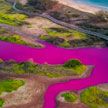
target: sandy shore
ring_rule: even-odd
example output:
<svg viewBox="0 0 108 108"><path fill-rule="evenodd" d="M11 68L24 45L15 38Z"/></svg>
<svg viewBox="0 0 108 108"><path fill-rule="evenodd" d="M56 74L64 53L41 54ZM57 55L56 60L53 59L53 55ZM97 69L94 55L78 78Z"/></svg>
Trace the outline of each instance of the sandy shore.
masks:
<svg viewBox="0 0 108 108"><path fill-rule="evenodd" d="M76 1L78 0L56 0L63 4L68 6L72 7L81 11L92 13L94 14L95 13L103 9L97 7L85 4L82 3L82 4L78 2Z"/></svg>

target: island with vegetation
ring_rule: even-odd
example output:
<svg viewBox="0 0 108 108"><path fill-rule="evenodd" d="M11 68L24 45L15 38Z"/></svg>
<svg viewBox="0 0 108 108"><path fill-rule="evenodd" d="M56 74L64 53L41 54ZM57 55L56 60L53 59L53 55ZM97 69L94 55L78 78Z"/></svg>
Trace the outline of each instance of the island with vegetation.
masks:
<svg viewBox="0 0 108 108"><path fill-rule="evenodd" d="M84 107L82 108L96 108L103 107L107 108L108 106L108 99L107 101L108 97L108 91L99 87L100 86L93 86L95 87L90 87L81 91L77 92L73 91L69 91L61 93L57 98L59 106L58 104L58 108L60 108L62 105L62 103L65 103L65 105L69 106L67 105L74 106L78 106L78 104L82 104L80 105Z"/></svg>
<svg viewBox="0 0 108 108"><path fill-rule="evenodd" d="M87 68L90 66L87 66L81 63L80 61L76 60L70 60L65 63L63 64L65 65L55 65L43 64L42 65L36 64L31 61L24 62L18 63L14 61L10 60L12 61L3 61L1 58L0 63L0 68L1 72L4 72L18 74L30 74L46 76L50 78L64 77L67 76L75 76L79 77L79 76L81 77L85 72L89 70L89 71L93 68L89 67L91 68Z"/></svg>

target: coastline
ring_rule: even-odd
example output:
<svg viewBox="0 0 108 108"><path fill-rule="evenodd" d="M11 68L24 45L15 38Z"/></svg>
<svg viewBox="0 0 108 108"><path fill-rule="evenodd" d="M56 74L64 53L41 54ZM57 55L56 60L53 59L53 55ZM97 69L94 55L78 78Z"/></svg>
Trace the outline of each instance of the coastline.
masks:
<svg viewBox="0 0 108 108"><path fill-rule="evenodd" d="M66 5L73 8L77 9L81 11L90 13L95 14L97 12L102 10L102 8L94 6L89 5L85 3L85 4L77 2L77 0L56 0L60 3Z"/></svg>

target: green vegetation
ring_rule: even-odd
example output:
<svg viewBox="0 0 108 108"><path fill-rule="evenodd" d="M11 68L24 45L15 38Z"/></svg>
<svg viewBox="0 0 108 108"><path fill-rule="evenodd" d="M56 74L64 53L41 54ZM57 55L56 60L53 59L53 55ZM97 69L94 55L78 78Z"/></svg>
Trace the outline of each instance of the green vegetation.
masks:
<svg viewBox="0 0 108 108"><path fill-rule="evenodd" d="M47 34L48 35L41 35L40 38L41 39L53 44L58 46L67 48L78 47L85 47L89 46L87 47L92 46L92 47L95 46L101 46L103 47L108 45L108 42L99 38L98 38L94 36L90 36L86 34L75 30L71 30L63 28L47 28L45 29Z"/></svg>
<svg viewBox="0 0 108 108"><path fill-rule="evenodd" d="M67 61L64 65L64 67L70 68L74 68L78 66L81 66L82 65L80 61L78 60L73 60L75 59Z"/></svg>
<svg viewBox="0 0 108 108"><path fill-rule="evenodd" d="M0 36L0 40L10 42L19 44L26 45L33 47L36 47L36 45L29 43L22 39L22 37L18 35L12 35L10 36ZM0 30L0 32L1 32L1 31Z"/></svg>
<svg viewBox="0 0 108 108"><path fill-rule="evenodd" d="M25 82L22 80L6 79L4 80L0 80L0 95L4 92L11 92L18 89L19 87L23 86ZM0 107L3 107L3 105L5 102L6 101L0 98Z"/></svg>
<svg viewBox="0 0 108 108"><path fill-rule="evenodd" d="M2 94L4 92L11 92L18 89L19 87L24 85L24 81L22 80L18 80L8 79L6 80L1 80L0 83L0 94Z"/></svg>
<svg viewBox="0 0 108 108"><path fill-rule="evenodd" d="M81 93L80 97L82 102L86 104L91 108L107 108L108 106L108 91L104 91L100 89L97 87L91 87L87 89L86 89Z"/></svg>
<svg viewBox="0 0 108 108"><path fill-rule="evenodd" d="M87 37L87 35L78 31L74 30L70 30L62 28L48 28L50 29L46 29L46 31L50 37L51 36L56 37L57 36L58 37L62 37L64 39L68 39L66 38L73 37L75 39L86 39Z"/></svg>
<svg viewBox="0 0 108 108"><path fill-rule="evenodd" d="M45 40L48 42L52 43L52 44L67 48L71 47L72 45L71 44L71 40L84 40L88 38L88 35L85 34L75 30L70 30L63 28L48 28L46 29L45 29L47 33L47 35L42 35L41 34L40 39Z"/></svg>
<svg viewBox="0 0 108 108"><path fill-rule="evenodd" d="M50 78L64 77L63 76L65 75L62 75L59 73L45 72L41 72L37 74L39 75L46 76Z"/></svg>
<svg viewBox="0 0 108 108"><path fill-rule="evenodd" d="M10 31L5 28L1 27L0 28L0 40L4 41L9 42L20 44L25 45L31 47L41 47L41 45L39 45L33 41L34 40L28 41L30 40L25 38L27 37L21 36L20 35Z"/></svg>
<svg viewBox="0 0 108 108"><path fill-rule="evenodd" d="M64 97L65 101L70 102L75 102L77 99L77 95L75 93L67 92L68 93L64 93L60 96Z"/></svg>
<svg viewBox="0 0 108 108"><path fill-rule="evenodd" d="M67 41L65 41L59 45L62 47L69 48L71 46L69 42Z"/></svg>
<svg viewBox="0 0 108 108"><path fill-rule="evenodd" d="M75 59L71 60L70 60L66 62L63 66L66 68L69 68L74 70L77 74L81 74L86 70L86 66L82 64L79 60L73 60Z"/></svg>
<svg viewBox="0 0 108 108"><path fill-rule="evenodd" d="M30 62L26 62L22 63L18 63L20 64L14 63L12 67L12 71L19 74L28 73L28 72L31 73L35 73L33 72L37 69L37 65L34 64Z"/></svg>
<svg viewBox="0 0 108 108"><path fill-rule="evenodd" d="M0 0L0 13L5 13L12 12L12 9L10 5L4 0Z"/></svg>
<svg viewBox="0 0 108 108"><path fill-rule="evenodd" d="M57 71L58 73L49 72L49 70L48 69L45 69L45 67L44 66L40 67L40 66L31 62L23 62L23 63L19 63L18 65L17 63L13 64L12 68L11 68L13 72L17 73L17 74L24 74L24 73L34 73L34 74L42 75L42 76L48 76L50 78L63 76ZM48 68L48 67L47 67Z"/></svg>
<svg viewBox="0 0 108 108"><path fill-rule="evenodd" d="M21 25L25 23L24 20L28 17L26 15L20 14L10 14L0 13L0 23L6 24L10 25L15 26Z"/></svg>
<svg viewBox="0 0 108 108"><path fill-rule="evenodd" d="M11 5L4 0L0 0L0 23L6 24L10 25L15 26L21 25L25 23L25 21L24 20L28 17L26 15L17 13L14 12Z"/></svg>
<svg viewBox="0 0 108 108"><path fill-rule="evenodd" d="M2 99L0 99L0 108L3 106L4 102L4 100Z"/></svg>
<svg viewBox="0 0 108 108"><path fill-rule="evenodd" d="M11 42L15 43L22 44L26 45L27 43L21 39L22 38L18 35L15 35L11 36L0 36L0 40L5 41Z"/></svg>
<svg viewBox="0 0 108 108"><path fill-rule="evenodd" d="M4 62L3 60L0 60L0 71L3 72L13 73L20 74L26 74L24 73L28 74L26 73L31 74L29 73L34 74L50 77L49 78L63 77L66 76L70 76L74 75L75 76L80 75L85 72L86 68L86 66L84 65L85 68L82 69L82 67L72 68L67 68L62 65L54 65L42 64L44 65L35 64L31 62L27 61L29 62L16 63L15 61L8 61Z"/></svg>

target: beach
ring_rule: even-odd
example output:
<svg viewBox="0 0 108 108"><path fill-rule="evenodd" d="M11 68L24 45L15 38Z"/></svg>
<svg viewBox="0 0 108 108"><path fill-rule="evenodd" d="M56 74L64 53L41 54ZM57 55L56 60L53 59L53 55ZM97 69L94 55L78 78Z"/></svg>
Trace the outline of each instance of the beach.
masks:
<svg viewBox="0 0 108 108"><path fill-rule="evenodd" d="M102 10L103 9L95 6L92 6L90 5L77 2L77 0L56 0L60 3L66 5L70 7L72 7L81 11L90 13L95 14L97 12Z"/></svg>

